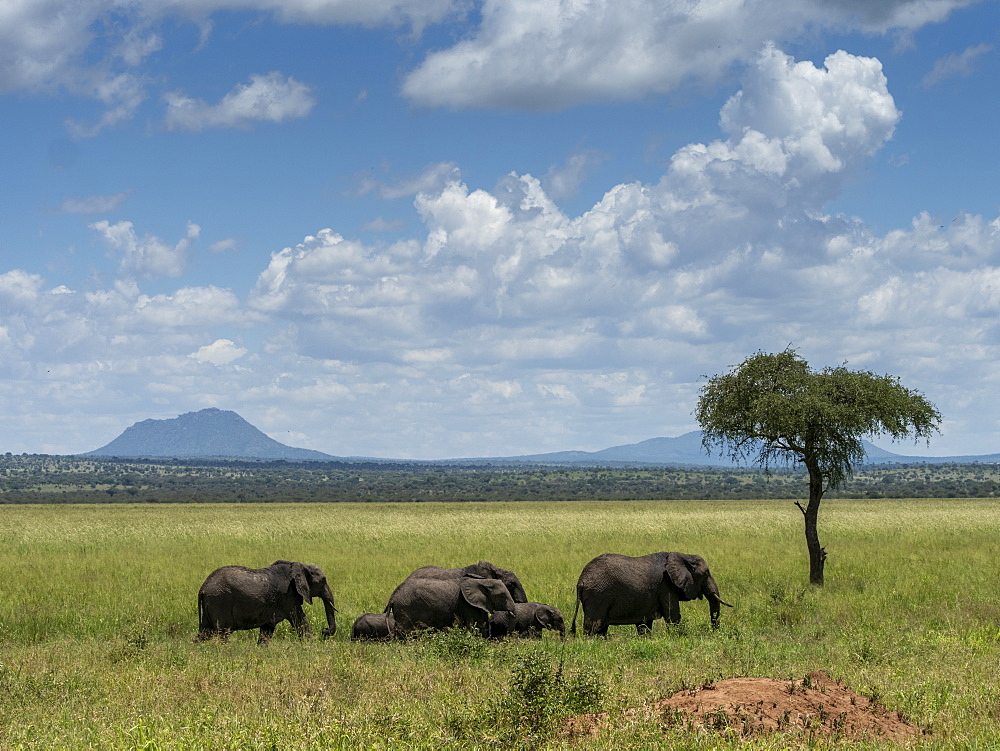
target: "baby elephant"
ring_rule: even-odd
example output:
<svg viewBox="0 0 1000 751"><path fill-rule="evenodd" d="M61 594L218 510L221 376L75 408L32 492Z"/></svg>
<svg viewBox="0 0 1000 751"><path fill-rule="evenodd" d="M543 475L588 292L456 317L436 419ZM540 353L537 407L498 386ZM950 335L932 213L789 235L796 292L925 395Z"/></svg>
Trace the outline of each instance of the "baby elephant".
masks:
<svg viewBox="0 0 1000 751"><path fill-rule="evenodd" d="M543 628L558 631L561 637L565 637L566 630L563 617L559 609L551 605L534 602L514 603L514 610L510 613L498 613L494 615L494 633L505 633L509 635L527 636L534 638L541 638Z"/></svg>
<svg viewBox="0 0 1000 751"><path fill-rule="evenodd" d="M392 613L364 613L356 619L352 627L351 636L351 641L382 641L391 640L395 635L395 620Z"/></svg>

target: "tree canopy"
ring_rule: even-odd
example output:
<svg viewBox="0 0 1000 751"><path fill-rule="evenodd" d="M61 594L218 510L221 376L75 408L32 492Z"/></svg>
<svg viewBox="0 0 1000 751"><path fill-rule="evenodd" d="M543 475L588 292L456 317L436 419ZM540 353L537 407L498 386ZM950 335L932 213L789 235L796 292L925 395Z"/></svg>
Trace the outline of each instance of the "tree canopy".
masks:
<svg viewBox="0 0 1000 751"><path fill-rule="evenodd" d="M702 389L695 414L703 430L703 443L708 450L718 449L740 462L759 464L766 469L778 464L801 462L809 473L810 494L808 508L800 507L806 519L806 535L810 553L810 580L822 585L825 551L819 546L816 525L821 498L828 489L837 487L852 475L854 466L864 461L865 452L862 438L886 434L897 440L908 436L927 439L937 430L941 415L922 394L901 385L898 378L869 371L856 371L840 366L815 371L791 348L775 354L759 352L724 374L711 377Z"/></svg>

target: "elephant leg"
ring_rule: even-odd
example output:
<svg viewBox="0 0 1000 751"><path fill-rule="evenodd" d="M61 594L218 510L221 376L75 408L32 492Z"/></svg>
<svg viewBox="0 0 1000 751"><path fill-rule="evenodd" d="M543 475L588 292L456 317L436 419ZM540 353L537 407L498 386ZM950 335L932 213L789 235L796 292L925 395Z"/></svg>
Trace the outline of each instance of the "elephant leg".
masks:
<svg viewBox="0 0 1000 751"><path fill-rule="evenodd" d="M200 642L208 640L216 636L221 636L223 631L218 622L207 613L202 612L200 616L199 628L196 640Z"/></svg>
<svg viewBox="0 0 1000 751"><path fill-rule="evenodd" d="M607 636L608 626L603 619L590 617L585 612L584 625L584 634L590 636Z"/></svg>
<svg viewBox="0 0 1000 751"><path fill-rule="evenodd" d="M642 636L648 635L652 629L653 618L649 617L643 621L635 623L636 627L637 635Z"/></svg>
<svg viewBox="0 0 1000 751"><path fill-rule="evenodd" d="M661 604L663 615L668 624L679 624L681 621L681 615L679 602L678 598L668 597Z"/></svg>
<svg viewBox="0 0 1000 751"><path fill-rule="evenodd" d="M276 624L267 624L260 627L259 632L258 645L266 645L270 640L275 630Z"/></svg>
<svg viewBox="0 0 1000 751"><path fill-rule="evenodd" d="M301 607L299 607L291 613L289 619L293 627L300 638L309 635L309 625L307 617Z"/></svg>

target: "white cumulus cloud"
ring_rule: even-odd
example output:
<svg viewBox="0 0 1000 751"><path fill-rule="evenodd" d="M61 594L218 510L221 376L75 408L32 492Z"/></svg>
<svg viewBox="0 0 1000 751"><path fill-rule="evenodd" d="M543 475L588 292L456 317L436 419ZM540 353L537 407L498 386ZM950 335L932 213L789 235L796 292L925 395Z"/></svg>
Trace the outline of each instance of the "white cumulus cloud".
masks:
<svg viewBox="0 0 1000 751"><path fill-rule="evenodd" d="M997 223L967 215L944 229L919 216L911 228L875 238L858 220L825 214L824 207L858 168L891 137L900 116L877 60L837 52L820 66L795 60L767 44L721 113L721 138L679 148L658 182L614 185L590 210L571 217L557 207L537 177L509 174L492 191L470 187L457 176L435 190L417 193L414 203L425 225L424 237L387 246L367 246L326 230L274 255L248 301L251 309L289 323L273 341L271 354L358 369L351 376L375 394L385 388L418 417L406 425L448 424L453 435L432 434L448 445L461 446L461 426L475 415L495 419L498 437L520 420L533 423L555 442L579 425L589 433L609 415L635 409L638 435L671 434L660 419L643 414L654 404L679 404L675 430L689 429L698 378L759 348L780 349L792 342L809 358L827 365L841 361L898 372L919 388L928 372L924 362L946 350L961 352L964 366L984 376L999 344L995 271L998 255ZM352 398L392 421L392 410L375 407L370 397L351 390ZM431 404L445 413L433 418L419 406ZM947 341L929 333L945 327Z"/></svg>
<svg viewBox="0 0 1000 751"><path fill-rule="evenodd" d="M970 0L889 0L885 2L859 2L855 0L776 0L764 3L751 0L598 0L582 4L569 0L484 0L481 25L474 34L445 49L431 53L403 82L403 94L424 106L497 108L558 109L585 102L636 99L648 94L670 92L689 82L715 83L735 65L749 61L764 42L793 38L809 27L837 30L860 28L878 33L893 29L907 31L944 18L953 9L968 4Z"/></svg>
<svg viewBox="0 0 1000 751"><path fill-rule="evenodd" d="M172 329L189 328L193 329L237 323L244 319L239 301L232 291L212 286L204 287L184 287L169 295L163 294L150 296L138 295L130 312L133 317L132 327L148 330L157 328Z"/></svg>
<svg viewBox="0 0 1000 751"><path fill-rule="evenodd" d="M562 167L552 166L543 180L543 184L548 194L557 200L567 198L575 195L586 176L608 158L607 155L592 149L581 149L572 154Z"/></svg>
<svg viewBox="0 0 1000 751"><path fill-rule="evenodd" d="M8 310L29 307L38 297L44 283L43 278L35 274L31 274L22 270L16 269L0 275L0 303Z"/></svg>
<svg viewBox="0 0 1000 751"><path fill-rule="evenodd" d="M113 224L104 219L89 226L99 233L110 251L122 256L120 266L124 273L141 277L170 276L179 276L186 266L188 250L193 240L200 235L200 227L193 223L188 223L186 236L172 246L153 235L137 236L131 221L121 221Z"/></svg>
<svg viewBox="0 0 1000 751"><path fill-rule="evenodd" d="M167 129L196 131L211 127L230 127L247 128L260 121L279 122L306 117L316 103L310 86L277 72L272 72L265 75L252 75L249 84L240 84L227 94L215 105L211 105L202 100L189 97L180 92L170 92L164 96L167 107L165 122Z"/></svg>
<svg viewBox="0 0 1000 751"><path fill-rule="evenodd" d="M155 294L140 288L148 277L182 269L196 226L175 244L138 232L130 222L92 224L123 270L107 288L74 292L21 269L0 274L0 369L7 404L34 404L42 382L51 405L80 404L80 395L142 418L152 409L227 404L238 393L246 417L278 421L274 406L319 449L347 455L462 456L608 446L695 428L691 414L702 374L717 372L759 349L778 351L790 343L817 366L842 363L896 374L939 404L955 432L993 408L1000 377L1000 219L965 213L946 223L920 212L908 226L879 235L857 218L829 213L829 202L891 137L901 117L878 61L838 51L820 64L792 59L773 45L763 45L750 59L741 88L722 106L717 137L678 148L657 180L612 185L588 210L572 215L557 206L549 178L511 172L488 189L466 182L456 164L424 173L436 178L411 184L421 231L397 242L367 244L329 227L270 254L248 296L217 287L186 287ZM884 23L905 5L882 5ZM230 332L250 326L253 334L241 340ZM581 434L600 442L579 446Z"/></svg>
<svg viewBox="0 0 1000 751"><path fill-rule="evenodd" d="M659 183L615 185L592 209L575 218L563 214L533 175L507 175L493 191L471 189L456 176L435 191L419 192L414 200L427 232L419 248L408 242L385 248L367 247L328 230L275 254L249 300L254 308L294 320L304 350L320 356L398 359L392 340L405 347L407 363L450 356L456 366L469 356L524 362L540 361L593 362L597 358L634 362L646 340L659 337L686 343L721 337L744 312L737 288L748 288L753 296L778 295L805 270L828 263L824 251L831 234L847 230L841 221L821 216L824 202L836 195L844 177L890 137L899 116L878 61L838 52L828 57L823 67L795 61L772 46L765 46L742 88L723 108L721 122L727 138L679 149ZM824 270L830 284L850 285L853 275ZM638 399L644 391L632 385L626 392Z"/></svg>
<svg viewBox="0 0 1000 751"><path fill-rule="evenodd" d="M195 360L219 366L225 365L238 359L248 352L246 348L236 345L231 339L219 339L209 344L203 346L188 356Z"/></svg>
<svg viewBox="0 0 1000 751"><path fill-rule="evenodd" d="M369 26L411 26L417 33L429 24L440 22L462 8L457 0L328 0L321 2L310 0L159 0L139 4L125 0L18 0L0 5L0 92L18 90L51 90L61 87L101 99L109 96L108 88L128 69L137 67L165 45L159 28L167 20L191 21L201 28L204 43L211 34L213 14L245 10L288 24L359 24ZM101 42L102 51L95 53L96 42ZM104 126L116 117L108 115Z"/></svg>
<svg viewBox="0 0 1000 751"><path fill-rule="evenodd" d="M145 70L149 60L172 42L167 30L180 22L198 26L202 45L210 45L215 16L243 12L253 21L319 25L336 24L410 29L416 37L431 25L455 22L458 42L430 53L403 79L403 95L424 106L557 109L585 102L630 99L672 91L691 82L713 84L750 61L764 42L795 39L805 30L896 32L904 36L976 0L657 0L553 0L485 0L474 7L463 0L160 0L138 4L127 0L20 0L0 5L0 91L67 92L103 103L103 114L89 119L68 118L66 124L75 137L88 137L135 117L157 77ZM188 131L212 127L246 127L263 120L277 122L305 116L312 107L312 92L306 85L275 73L250 79L213 105L176 89L166 95L166 127ZM928 81L958 72L982 51L972 47L956 59L944 60Z"/></svg>

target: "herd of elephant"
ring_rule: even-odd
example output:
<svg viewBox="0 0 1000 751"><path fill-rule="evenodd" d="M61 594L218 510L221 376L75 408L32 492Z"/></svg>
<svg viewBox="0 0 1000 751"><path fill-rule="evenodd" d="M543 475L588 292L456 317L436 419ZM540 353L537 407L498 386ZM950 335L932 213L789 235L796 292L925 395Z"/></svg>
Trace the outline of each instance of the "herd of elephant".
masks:
<svg viewBox="0 0 1000 751"><path fill-rule="evenodd" d="M492 639L513 635L540 637L543 629L551 629L565 636L565 620L557 607L529 601L518 577L510 571L484 561L460 568L423 567L411 573L393 592L383 613L364 613L352 623L352 640L402 640L419 631L447 629L458 625ZM680 623L680 602L704 598L708 601L712 627L718 627L721 605L732 606L721 599L717 585L703 557L670 551L635 557L606 552L584 566L576 587L576 605L570 631L576 633L576 617L582 605L584 634L605 636L610 625L635 625L639 634L648 633L654 620L662 617L669 623ZM287 619L301 637L307 634L310 628L302 606L317 597L324 603L327 620L322 636L332 636L336 631L336 610L332 591L322 570L316 565L280 560L266 568L252 569L240 566L224 566L210 573L198 592L199 639L226 635L235 630L259 629L259 643L267 643L278 624Z"/></svg>

